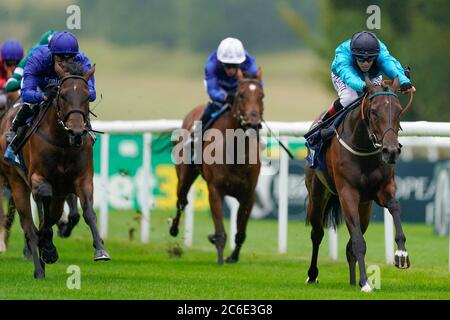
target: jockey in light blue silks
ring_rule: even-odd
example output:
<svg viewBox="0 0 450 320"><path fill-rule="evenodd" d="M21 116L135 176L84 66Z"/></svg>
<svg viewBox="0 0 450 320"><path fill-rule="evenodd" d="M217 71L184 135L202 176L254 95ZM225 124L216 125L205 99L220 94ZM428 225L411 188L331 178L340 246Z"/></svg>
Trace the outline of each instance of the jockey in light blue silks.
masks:
<svg viewBox="0 0 450 320"><path fill-rule="evenodd" d="M20 142L16 135L18 129L26 124L26 120L34 114L33 108L44 102L50 103L56 96L58 91L59 78L55 71L55 64L59 64L64 69L65 65L69 63L77 63L81 65L86 72L91 69L91 64L89 60L79 49L78 42L75 36L71 32L63 31L55 34L51 39L48 45L41 45L34 50L29 57L24 69L23 82L21 93L23 104L20 110L16 115L10 129L6 135L8 142L10 142L9 149L15 152L17 147ZM95 81L93 75L88 82L90 94L90 101L96 100Z"/></svg>
<svg viewBox="0 0 450 320"><path fill-rule="evenodd" d="M212 102L209 103L200 119L202 125L203 131L206 130L205 125L211 120L214 113L220 110L223 106L232 105L237 87L237 72L239 68L245 74L251 77L256 77L257 71L257 67L255 59L245 50L241 41L234 38L226 38L220 42L218 49L213 52L208 59L205 68L205 84L207 92Z"/></svg>
<svg viewBox="0 0 450 320"><path fill-rule="evenodd" d="M385 44L378 39L373 32L363 31L354 34L352 38L340 44L335 51L335 56L331 68L332 69L331 78L335 89L338 93L339 97L332 105L330 109L323 115L319 122L320 123L326 120L341 110L349 105L367 90L364 79L366 73L373 84L380 84L382 80L382 72L393 79L397 76L400 83L400 90L405 92L413 88L411 82L400 63L390 54ZM322 136L327 136L334 132L334 126L326 129L322 132Z"/></svg>

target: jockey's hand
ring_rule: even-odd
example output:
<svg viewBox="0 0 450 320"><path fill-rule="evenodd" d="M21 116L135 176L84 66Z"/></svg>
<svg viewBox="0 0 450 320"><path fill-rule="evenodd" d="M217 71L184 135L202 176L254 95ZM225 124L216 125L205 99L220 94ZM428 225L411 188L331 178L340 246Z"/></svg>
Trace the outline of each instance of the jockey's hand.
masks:
<svg viewBox="0 0 450 320"><path fill-rule="evenodd" d="M227 96L225 100L225 104L229 104L231 105L233 104L234 96L235 95L230 94L228 95Z"/></svg>
<svg viewBox="0 0 450 320"><path fill-rule="evenodd" d="M400 85L400 91L403 92L408 92L413 88L411 83L409 82L407 82Z"/></svg>
<svg viewBox="0 0 450 320"><path fill-rule="evenodd" d="M58 86L48 86L45 90L44 95L47 101L54 99L57 96L58 92Z"/></svg>

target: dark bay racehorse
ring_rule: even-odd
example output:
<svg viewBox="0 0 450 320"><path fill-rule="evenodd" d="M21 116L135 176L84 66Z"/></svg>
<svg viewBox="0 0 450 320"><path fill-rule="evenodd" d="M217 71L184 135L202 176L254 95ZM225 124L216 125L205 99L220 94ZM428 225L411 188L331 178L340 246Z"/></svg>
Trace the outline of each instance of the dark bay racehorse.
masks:
<svg viewBox="0 0 450 320"><path fill-rule="evenodd" d="M106 260L110 259L97 230L95 213L93 209L93 155L92 140L88 138L88 130L86 123L89 111L89 93L87 81L95 73L95 67L85 73L79 65L70 65L66 72L55 63L55 70L60 80L58 95L47 109L42 108L38 117L43 116L42 121L36 132L31 136L22 149L24 162L27 168L26 172L2 160L0 164L0 169L6 177L10 186L14 202L18 212L28 245L33 257L35 278L45 278L45 263L50 264L56 262L58 258L58 254L52 240L53 236L52 226L60 219L66 197L74 192L80 200L83 211L83 217L90 228L94 239L94 260ZM32 193L35 201L43 205L43 216L38 231L32 222L30 203L30 193ZM16 112L10 112L2 121L0 125L0 153L4 153L6 146L5 133L9 127Z"/></svg>
<svg viewBox="0 0 450 320"><path fill-rule="evenodd" d="M382 207L388 208L393 217L396 231L395 238L398 248L395 254L395 266L404 269L411 265L405 245L406 239L401 226L399 202L396 198L395 165L401 150L401 146L398 140L398 132L400 128L400 117L410 105L403 109L395 92L400 88L397 77L391 85L373 85L366 79L368 92L360 106L349 112L336 130L336 134L332 139L330 146L326 153L326 171L322 177L307 165L305 182L308 192L307 221L312 225L311 238L313 246L311 264L309 269L307 282L316 283L318 275L317 261L319 246L324 234L323 228L326 221L339 222L339 211L341 210L350 235L346 250L350 273L350 285L356 285L355 266L358 261L360 274L359 284L364 292L372 291L366 272L365 263L366 244L363 236L369 224L373 200ZM325 187L320 179L324 179L329 188Z"/></svg>
<svg viewBox="0 0 450 320"><path fill-rule="evenodd" d="M203 151L216 146L216 157L219 152L221 161L208 164L206 160L202 161L200 171L195 165L187 163L176 164L176 170L178 178L177 194L178 198L177 205L177 214L172 223L170 234L175 237L178 233L178 226L181 214L188 202L187 197L188 191L200 172L207 183L209 194L209 201L215 228L215 233L208 236L211 243L215 244L218 254L218 264L223 265L223 253L227 238L223 222L223 203L225 194L236 198L240 204L237 217L237 233L235 239L236 246L230 257L225 260L229 263L238 262L240 249L246 237L246 227L255 199L255 190L261 166L259 155L259 130L263 115L263 100L264 94L261 85L261 70L259 70L256 79L245 78L239 69L238 74L238 88L231 111L225 113L215 121L211 129L216 129L224 139L222 145L216 137L212 140L207 130L204 136ZM250 129L254 134L245 139L245 151L237 151L237 144L231 145L229 140L225 139L227 129L243 132ZM190 130L194 121L199 119L205 106L200 106L193 110L184 118L182 128ZM225 161L229 155L233 159L232 163ZM236 162L236 158L241 158L242 162ZM255 161L248 161L254 155Z"/></svg>

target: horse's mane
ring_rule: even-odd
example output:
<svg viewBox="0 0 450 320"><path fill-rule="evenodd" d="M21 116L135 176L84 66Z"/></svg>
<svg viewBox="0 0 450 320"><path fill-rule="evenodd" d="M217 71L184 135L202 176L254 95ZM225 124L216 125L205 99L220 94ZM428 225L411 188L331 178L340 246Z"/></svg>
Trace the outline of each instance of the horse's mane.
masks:
<svg viewBox="0 0 450 320"><path fill-rule="evenodd" d="M66 72L67 72L72 75L83 76L85 73L83 67L79 63L73 62L65 65L64 70Z"/></svg>

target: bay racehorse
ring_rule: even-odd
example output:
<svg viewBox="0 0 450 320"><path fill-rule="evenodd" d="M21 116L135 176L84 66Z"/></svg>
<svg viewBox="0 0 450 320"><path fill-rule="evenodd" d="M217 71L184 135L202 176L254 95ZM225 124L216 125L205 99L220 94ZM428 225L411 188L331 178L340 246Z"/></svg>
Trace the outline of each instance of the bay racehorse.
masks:
<svg viewBox="0 0 450 320"><path fill-rule="evenodd" d="M373 290L368 281L365 264L366 243L363 236L369 224L373 201L389 210L393 217L396 234L395 238L398 248L395 254L395 266L404 269L411 265L405 245L406 240L401 224L399 203L396 198L395 165L401 150L401 145L398 140L398 133L400 129L400 117L405 113L411 102L403 109L396 94L400 86L397 78L388 85L372 85L367 78L365 80L368 92L360 105L348 113L336 130L325 155L326 169L321 176L307 165L305 182L308 192L307 221L312 225L311 238L313 247L310 267L308 271L307 283L316 283L318 275L317 261L319 246L324 234L323 228L327 221L333 222L335 226L339 223L339 215L341 211L350 235L346 250L346 254L350 272L350 285L356 285L356 261L359 266L359 285L365 293Z"/></svg>
<svg viewBox="0 0 450 320"><path fill-rule="evenodd" d="M181 214L188 202L187 195L191 186L200 173L207 183L209 194L209 202L212 213L215 229L215 233L208 236L209 241L216 246L219 266L223 264L223 253L227 237L223 222L223 208L224 196L228 195L238 199L239 207L237 215L237 233L235 239L236 246L231 255L225 261L229 263L238 262L240 250L246 237L246 227L255 199L255 190L261 166L259 152L259 130L263 116L263 101L264 93L261 84L261 70L259 70L255 79L247 78L238 70L238 85L233 104L230 111L226 112L215 121L210 130L207 130L203 136L203 161L199 166L183 162L175 166L178 178L177 193L177 212L170 229L170 234L175 237L178 233L178 226ZM205 106L200 106L193 110L185 117L182 128L191 130L194 122L200 118ZM245 150L239 149L232 139L226 139L226 132L246 132L244 146ZM206 151L215 148L215 156L217 161L211 163L205 159ZM212 138L213 129L217 134ZM191 151L181 150L188 153Z"/></svg>
<svg viewBox="0 0 450 320"><path fill-rule="evenodd" d="M110 258L98 233L95 213L93 209L93 151L92 140L88 138L88 130L86 122L89 114L89 93L87 81L95 73L95 66L85 73L80 65L74 64L69 64L64 71L59 65L55 63L55 71L60 79L57 97L47 107L43 106L36 119L42 119L41 123L23 146L22 151L26 171L8 163L2 159L0 163L0 168L6 177L11 190L14 202L18 212L28 245L33 257L35 278L45 278L45 264L50 264L58 261L58 254L53 242L53 235L52 226L60 219L63 209L64 201L69 194L75 193L80 200L84 219L89 226L94 240L94 260L109 260ZM0 153L4 153L7 144L5 135L17 110L12 110L2 121L0 125ZM43 210L43 218L40 222L39 231L34 226L31 215L30 200L30 192L38 204L42 204Z"/></svg>

